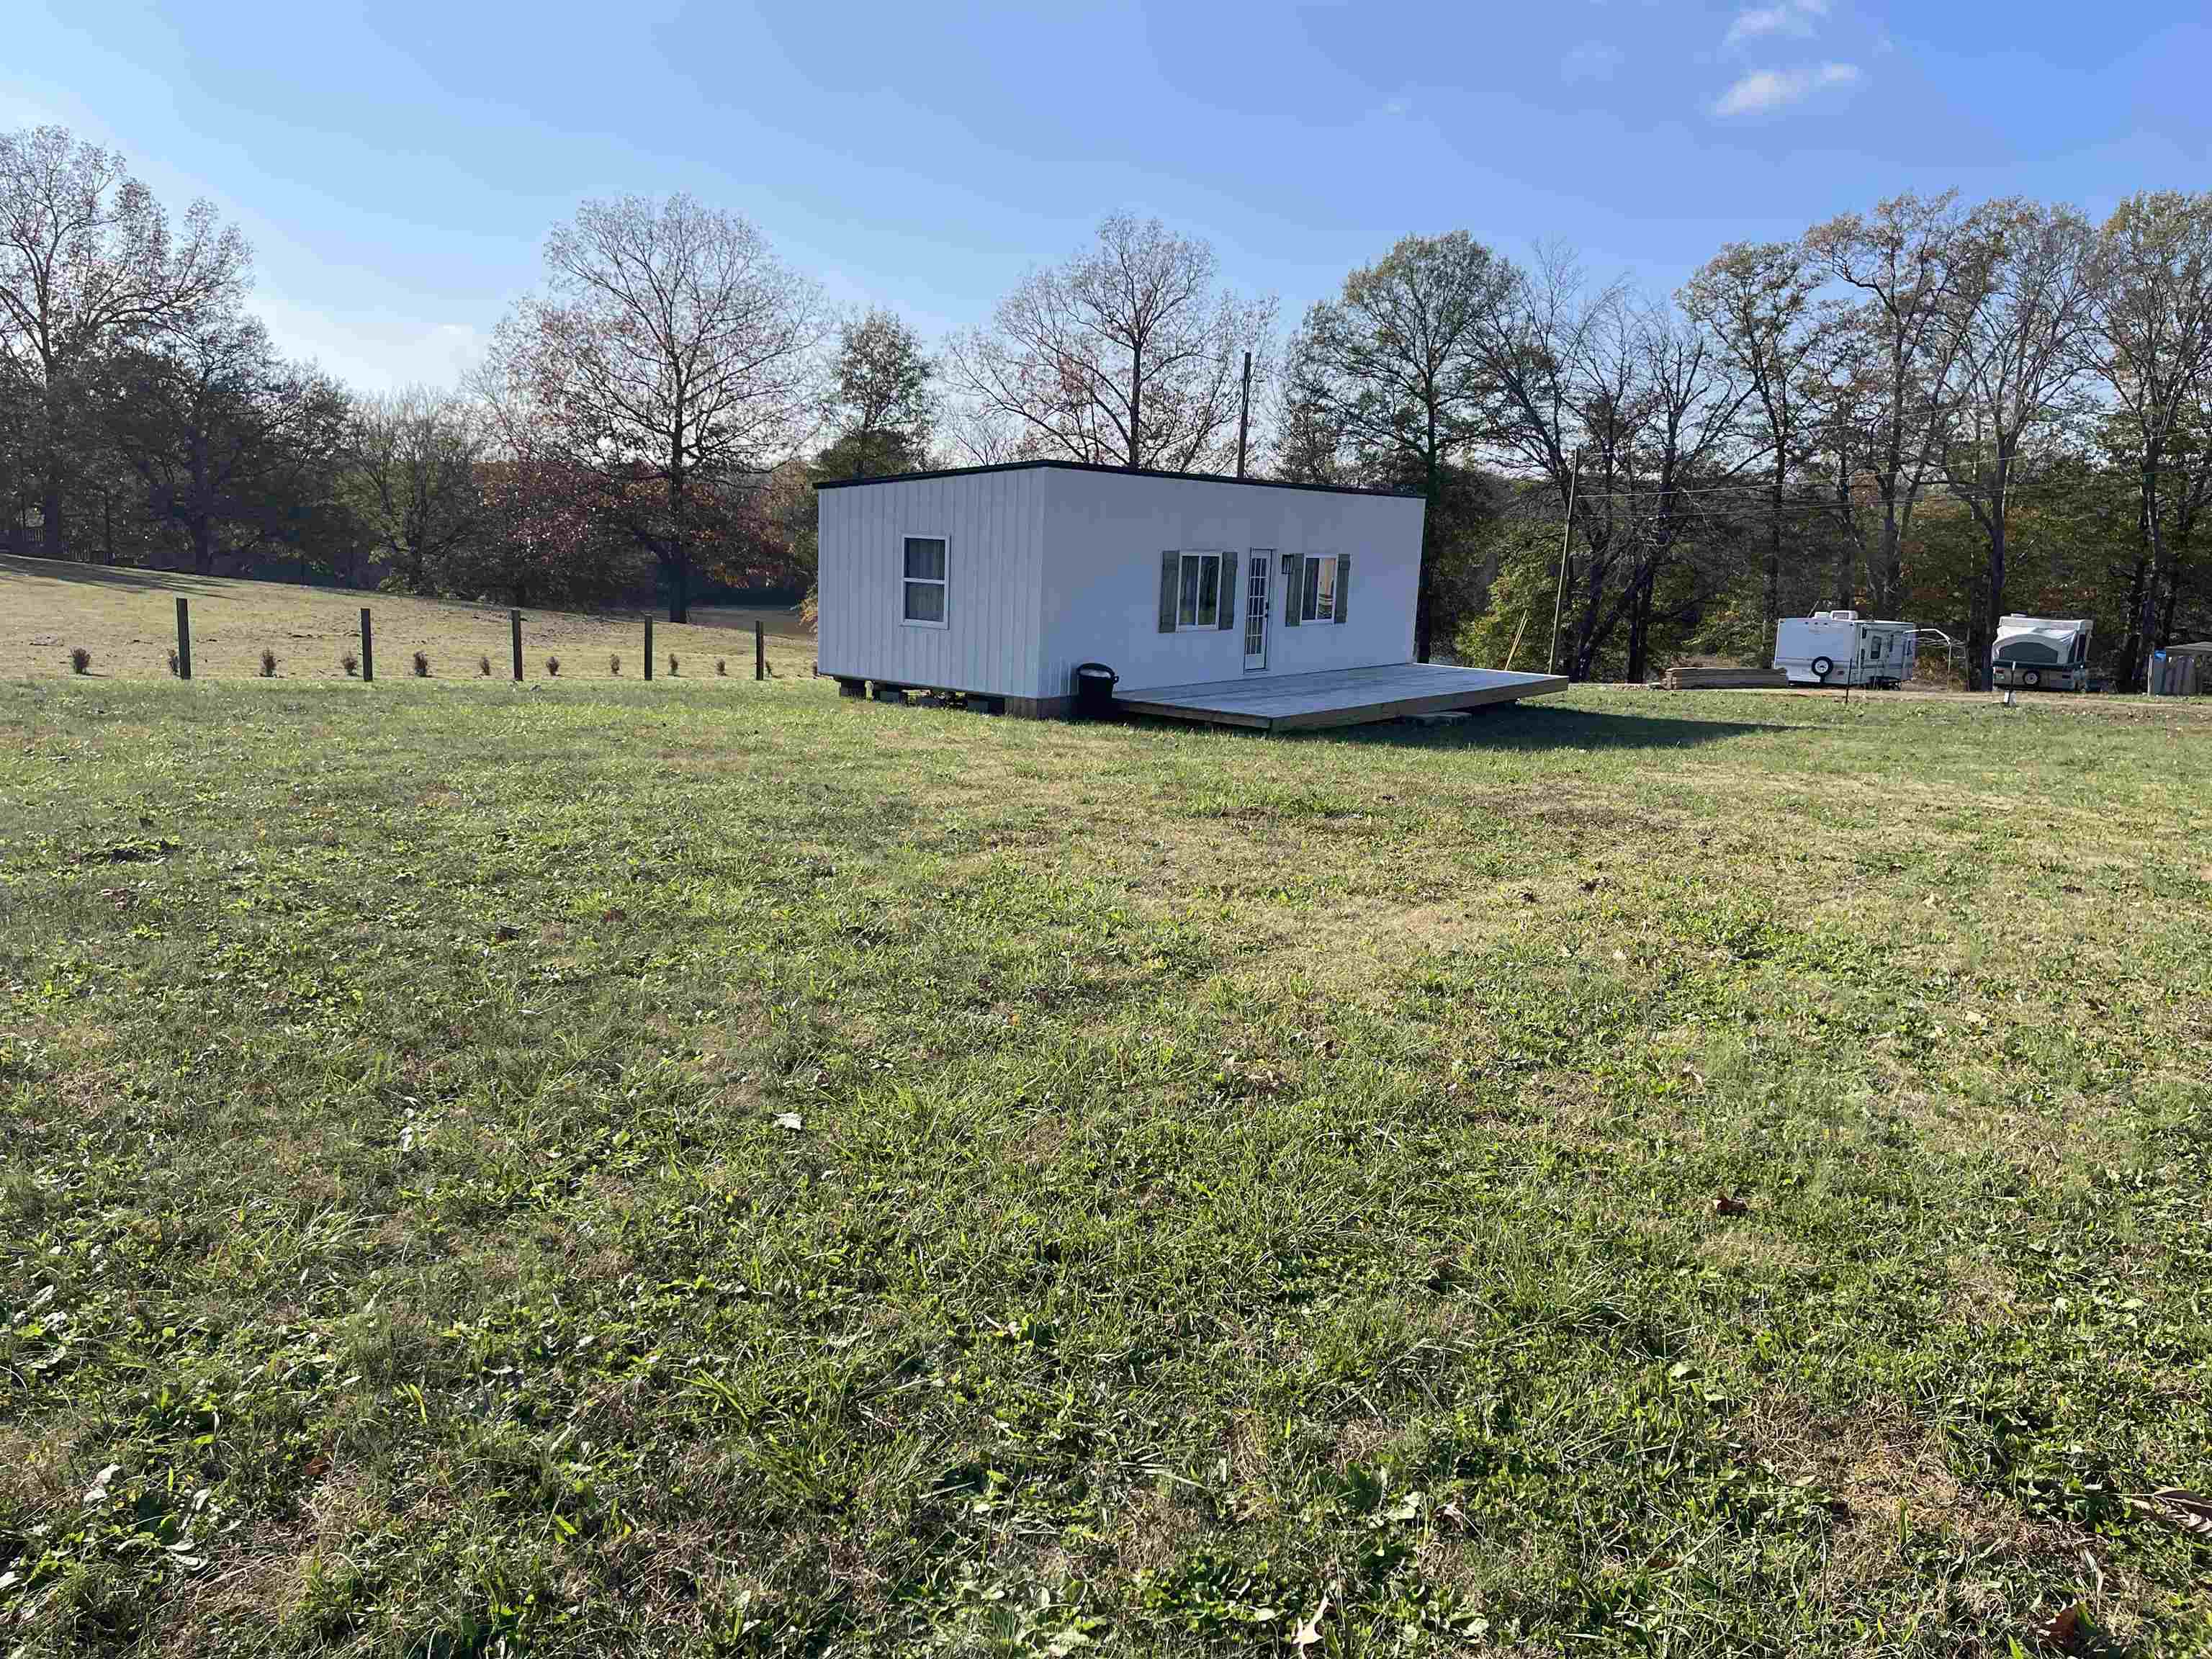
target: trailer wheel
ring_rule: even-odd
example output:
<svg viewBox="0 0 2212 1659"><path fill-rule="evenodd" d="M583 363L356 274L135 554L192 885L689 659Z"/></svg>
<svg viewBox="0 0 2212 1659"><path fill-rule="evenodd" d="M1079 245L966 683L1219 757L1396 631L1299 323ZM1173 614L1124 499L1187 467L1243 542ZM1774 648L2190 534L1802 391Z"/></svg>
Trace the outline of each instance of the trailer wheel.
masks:
<svg viewBox="0 0 2212 1659"><path fill-rule="evenodd" d="M2031 688L2039 686L2041 679L2039 670L2033 668L2028 668L2022 672L2021 678L2025 685Z"/></svg>
<svg viewBox="0 0 2212 1659"><path fill-rule="evenodd" d="M1825 682L1832 671L1834 665L1832 659L1826 656L1820 656L1814 659L1809 665L1812 672L1819 680Z"/></svg>

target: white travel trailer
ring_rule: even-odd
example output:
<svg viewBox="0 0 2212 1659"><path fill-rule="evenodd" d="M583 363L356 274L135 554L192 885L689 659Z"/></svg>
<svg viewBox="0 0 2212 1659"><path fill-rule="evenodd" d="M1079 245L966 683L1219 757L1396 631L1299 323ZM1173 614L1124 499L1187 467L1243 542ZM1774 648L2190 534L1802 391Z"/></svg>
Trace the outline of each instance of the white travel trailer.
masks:
<svg viewBox="0 0 2212 1659"><path fill-rule="evenodd" d="M1012 714L1050 715L1109 709L1262 729L1336 725L1461 708L1564 689L1563 678L1415 662L1414 626L1425 507L1419 495L1041 460L819 484L818 669L848 694L902 699L907 691L951 693Z"/></svg>
<svg viewBox="0 0 2212 1659"><path fill-rule="evenodd" d="M2009 614L2001 617L1992 652L1991 683L1996 687L2086 690L2088 684L2087 654L2093 627L2092 619L2054 619Z"/></svg>
<svg viewBox="0 0 2212 1659"><path fill-rule="evenodd" d="M1908 622L1862 619L1854 610L1832 610L1779 621L1773 668L1784 672L1792 684L1897 687L1911 678L1917 665L1917 629Z"/></svg>

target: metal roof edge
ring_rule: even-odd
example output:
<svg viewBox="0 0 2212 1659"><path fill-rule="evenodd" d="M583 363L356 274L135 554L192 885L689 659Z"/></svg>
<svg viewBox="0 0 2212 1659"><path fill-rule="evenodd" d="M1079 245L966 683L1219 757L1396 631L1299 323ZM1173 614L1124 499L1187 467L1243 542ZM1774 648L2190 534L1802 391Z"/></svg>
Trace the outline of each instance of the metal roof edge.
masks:
<svg viewBox="0 0 2212 1659"><path fill-rule="evenodd" d="M1049 469L1113 476L1199 482L1331 494L1425 501L1423 492L1358 486L1335 485L1255 477L1114 466L1052 458L1040 458L1004 463L915 471L878 477L859 477L816 481L811 487L817 490L974 476L1022 470Z"/></svg>

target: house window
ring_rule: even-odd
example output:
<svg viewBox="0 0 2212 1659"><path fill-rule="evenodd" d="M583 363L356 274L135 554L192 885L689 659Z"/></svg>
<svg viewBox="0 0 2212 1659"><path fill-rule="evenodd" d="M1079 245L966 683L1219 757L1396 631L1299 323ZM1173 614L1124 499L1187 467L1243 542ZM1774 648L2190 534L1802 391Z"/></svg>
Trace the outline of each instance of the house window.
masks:
<svg viewBox="0 0 2212 1659"><path fill-rule="evenodd" d="M1336 613L1337 560L1334 555L1306 557L1299 614L1303 622L1332 622Z"/></svg>
<svg viewBox="0 0 2212 1659"><path fill-rule="evenodd" d="M1214 629L1219 626L1219 605L1222 555L1211 553L1188 553L1182 555L1177 616L1178 629Z"/></svg>
<svg viewBox="0 0 2212 1659"><path fill-rule="evenodd" d="M947 625L947 543L941 538L908 537L904 542L902 620L911 623L940 627Z"/></svg>

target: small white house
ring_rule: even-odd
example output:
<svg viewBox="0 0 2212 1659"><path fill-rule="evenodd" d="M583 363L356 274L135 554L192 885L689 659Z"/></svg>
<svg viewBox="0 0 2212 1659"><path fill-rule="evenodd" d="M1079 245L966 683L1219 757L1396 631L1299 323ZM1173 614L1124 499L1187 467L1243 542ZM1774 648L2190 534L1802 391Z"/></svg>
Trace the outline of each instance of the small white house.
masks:
<svg viewBox="0 0 2212 1659"><path fill-rule="evenodd" d="M954 691L1030 715L1072 712L1079 666L1102 663L1115 672L1116 702L1138 712L1260 727L1332 724L1454 708L1557 689L1563 680L1414 663L1413 631L1425 503L1415 495L1042 461L819 483L818 668L848 692Z"/></svg>
<svg viewBox="0 0 2212 1659"><path fill-rule="evenodd" d="M1917 640L1916 626L1907 622L1861 618L1854 610L1832 610L1779 621L1773 667L1784 672L1793 684L1897 687L1911 678L1917 665Z"/></svg>

